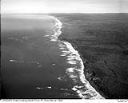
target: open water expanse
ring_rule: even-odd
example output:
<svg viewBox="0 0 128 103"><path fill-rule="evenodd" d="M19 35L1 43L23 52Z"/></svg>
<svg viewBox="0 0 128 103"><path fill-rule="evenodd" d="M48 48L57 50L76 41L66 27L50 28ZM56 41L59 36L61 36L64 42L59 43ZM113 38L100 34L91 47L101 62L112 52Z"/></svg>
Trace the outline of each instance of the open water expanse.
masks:
<svg viewBox="0 0 128 103"><path fill-rule="evenodd" d="M1 55L2 64L1 69L2 81L1 83L2 93L1 97L4 98L80 98L99 99L103 98L90 84L86 79L84 73L84 65L80 55L78 51L73 48L72 44L66 41L59 40L58 37L61 35L63 35L61 30L63 27L63 23L57 18L53 16L43 15L2 15L1 24Z"/></svg>

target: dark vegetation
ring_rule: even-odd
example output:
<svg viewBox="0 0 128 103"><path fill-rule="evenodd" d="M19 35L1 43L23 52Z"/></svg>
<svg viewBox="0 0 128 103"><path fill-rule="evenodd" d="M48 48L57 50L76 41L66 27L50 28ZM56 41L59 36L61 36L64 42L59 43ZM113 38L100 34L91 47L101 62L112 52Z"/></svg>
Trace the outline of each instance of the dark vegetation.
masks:
<svg viewBox="0 0 128 103"><path fill-rule="evenodd" d="M73 44L74 47L78 50L82 57L84 62L85 68L85 75L86 77L89 81L101 94L107 98L117 98L115 99L122 98L128 98L128 18L128 14L52 14L54 15L60 19L63 23L62 35L60 37L61 40L65 40L68 41Z"/></svg>

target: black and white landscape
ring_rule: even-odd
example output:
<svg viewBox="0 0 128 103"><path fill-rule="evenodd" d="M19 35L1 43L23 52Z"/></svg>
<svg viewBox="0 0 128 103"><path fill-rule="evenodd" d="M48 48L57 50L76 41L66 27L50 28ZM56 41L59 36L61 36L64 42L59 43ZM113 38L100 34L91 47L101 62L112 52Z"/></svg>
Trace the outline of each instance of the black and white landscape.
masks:
<svg viewBox="0 0 128 103"><path fill-rule="evenodd" d="M90 2L89 0L84 0L80 1L76 0L70 0L67 7L63 5L64 1L52 0L54 1L46 0L42 1L28 0L19 1L13 0L6 0L2 2L1 23L1 64L0 91L1 92L0 97L3 99L82 99L127 99L128 97L128 29L128 21L127 6L126 8L127 1L125 0L122 3L118 2L112 2L104 0L95 0ZM120 7L120 10L117 8Z"/></svg>

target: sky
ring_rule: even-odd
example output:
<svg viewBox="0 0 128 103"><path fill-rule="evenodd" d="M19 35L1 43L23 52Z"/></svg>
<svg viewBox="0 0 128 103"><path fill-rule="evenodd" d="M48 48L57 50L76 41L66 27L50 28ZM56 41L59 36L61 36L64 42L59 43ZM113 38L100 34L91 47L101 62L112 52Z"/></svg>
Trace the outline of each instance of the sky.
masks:
<svg viewBox="0 0 128 103"><path fill-rule="evenodd" d="M128 0L1 0L1 13L128 13Z"/></svg>

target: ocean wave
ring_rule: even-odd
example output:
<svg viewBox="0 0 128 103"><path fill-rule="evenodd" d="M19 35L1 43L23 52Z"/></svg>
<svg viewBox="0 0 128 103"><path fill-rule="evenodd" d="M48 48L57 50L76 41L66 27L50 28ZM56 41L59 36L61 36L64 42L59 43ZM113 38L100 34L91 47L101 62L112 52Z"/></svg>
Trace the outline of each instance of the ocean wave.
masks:
<svg viewBox="0 0 128 103"><path fill-rule="evenodd" d="M85 78L84 71L84 65L82 60L77 50L74 49L72 45L68 42L64 41L61 41L57 38L61 35L62 31L61 32L62 26L62 22L60 20L53 16L50 16L50 18L51 18L55 21L54 30L54 34L49 36L51 41L56 42L58 42L59 46L62 51L62 54L59 56L63 56L67 57L67 63L71 65L72 66L66 69L66 73L69 77L70 78L73 80L74 84L74 87L73 85L72 90L76 92L77 93L79 97L85 99L83 98L96 99L101 99L105 98L101 96L90 84Z"/></svg>

